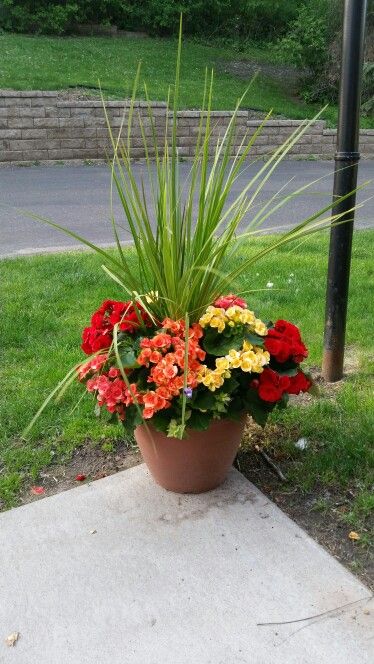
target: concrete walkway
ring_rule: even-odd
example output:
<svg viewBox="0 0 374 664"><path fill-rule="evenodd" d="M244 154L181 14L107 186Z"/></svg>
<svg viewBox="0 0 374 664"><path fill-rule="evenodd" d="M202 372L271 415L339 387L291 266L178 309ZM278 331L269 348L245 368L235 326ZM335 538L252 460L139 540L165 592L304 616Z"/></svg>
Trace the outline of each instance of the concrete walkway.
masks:
<svg viewBox="0 0 374 664"><path fill-rule="evenodd" d="M163 664L365 664L373 661L374 604L367 589L234 469L221 489L199 496L181 496L164 491L151 481L144 465L0 515L0 660L2 664ZM3 640L15 630L21 635L15 647L8 649ZM288 624L258 625L262 623L292 621ZM328 611L323 617L301 620ZM349 603L345 609L330 611Z"/></svg>

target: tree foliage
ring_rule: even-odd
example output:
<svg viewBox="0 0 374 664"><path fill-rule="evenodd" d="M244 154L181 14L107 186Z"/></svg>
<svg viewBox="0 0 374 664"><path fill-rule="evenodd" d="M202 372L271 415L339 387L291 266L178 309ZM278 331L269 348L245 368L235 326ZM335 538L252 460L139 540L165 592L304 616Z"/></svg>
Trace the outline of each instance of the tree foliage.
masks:
<svg viewBox="0 0 374 664"><path fill-rule="evenodd" d="M169 35L177 32L180 12L184 14L184 30L185 34L215 37L241 38L257 40L276 37L284 32L289 22L296 18L297 10L302 0L213 0L33 0L3 0L0 4L0 20L3 28L21 32L34 32L60 34L71 31L79 23L115 24L118 28L128 30L145 30L156 35Z"/></svg>
<svg viewBox="0 0 374 664"><path fill-rule="evenodd" d="M305 0L299 7L296 17L291 22L286 33L279 42L278 47L282 57L302 70L304 74L301 80L300 91L305 100L309 102L337 102L340 76L340 55L342 34L343 12L343 2L339 0ZM367 32L362 93L363 103L369 113L372 107L373 91L373 69L372 65L373 55L374 19L374 0L369 0L367 20Z"/></svg>

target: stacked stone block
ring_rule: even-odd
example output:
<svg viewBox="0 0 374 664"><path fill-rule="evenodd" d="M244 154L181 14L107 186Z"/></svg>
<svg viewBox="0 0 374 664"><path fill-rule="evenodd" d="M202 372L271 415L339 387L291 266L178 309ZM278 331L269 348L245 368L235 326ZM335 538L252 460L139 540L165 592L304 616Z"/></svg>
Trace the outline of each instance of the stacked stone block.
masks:
<svg viewBox="0 0 374 664"><path fill-rule="evenodd" d="M113 153L102 103L96 100L64 100L57 92L23 91L0 91L0 162L19 162L83 160L104 159ZM332 158L335 150L336 130L327 129L325 121L316 121L290 150L290 156L309 158L310 156ZM269 120L257 138L250 154L254 157L261 157L274 152L301 123L296 120ZM145 157L142 133L146 136L149 147L149 156L154 157L152 142L152 128L146 102L137 102L134 111L131 135L131 156L137 160ZM200 111L179 111L177 139L180 157L188 158L194 156L201 115ZM123 141L127 140L128 101L108 101L105 108L116 139L121 126ZM262 121L249 119L248 111L240 111L237 116L235 137L233 143L233 152L239 149L245 136L251 137L258 129ZM213 153L217 140L222 139L232 116L230 111L213 111L211 119L211 141L210 152ZM156 134L162 144L167 118L170 133L171 122L164 103L152 102L152 111ZM364 157L374 158L374 130L361 130L361 151Z"/></svg>

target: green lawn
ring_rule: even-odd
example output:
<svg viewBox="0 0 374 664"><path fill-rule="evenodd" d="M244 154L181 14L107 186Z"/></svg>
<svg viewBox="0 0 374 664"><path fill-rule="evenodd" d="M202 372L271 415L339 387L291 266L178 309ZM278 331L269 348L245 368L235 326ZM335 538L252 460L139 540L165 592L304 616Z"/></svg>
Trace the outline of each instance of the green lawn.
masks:
<svg viewBox="0 0 374 664"><path fill-rule="evenodd" d="M1 57L0 76L0 88L56 90L79 86L97 88L99 79L106 97L117 97L130 96L138 61L142 60L142 80L146 80L151 98L155 100L166 100L168 87L174 81L176 42L171 39L118 39L99 37L55 37L2 34L0 38ZM231 110L247 86L249 81L225 72L225 63L231 61L248 60L254 63L275 63L274 49L270 46L263 48L248 47L244 53L225 48L204 45L186 40L184 45L182 67L181 107L198 108L202 101L202 90L206 67L216 69L213 105L215 109ZM274 113L297 119L314 116L320 107L304 104L292 95L287 77L283 80L260 74L252 85L244 106L266 112L272 108ZM336 124L337 112L335 107L329 107L323 116L331 125ZM362 127L374 126L373 120L362 118Z"/></svg>
<svg viewBox="0 0 374 664"><path fill-rule="evenodd" d="M122 298L121 291L101 271L99 258L92 253L74 253L0 261L1 303L0 336L2 340L0 368L2 395L0 402L0 503L8 507L16 503L20 488L36 481L41 470L52 463L65 461L77 446L88 440L93 444L111 446L121 437L121 429L94 417L92 399L87 395L72 412L83 391L79 384L74 385L61 403L51 405L37 423L26 443L20 439L20 433L45 398L70 367L84 356L79 349L81 328L88 322L91 312L106 298ZM372 494L373 466L374 405L370 375L374 368L372 326L374 314L372 257L374 248L374 231L356 231L354 242L347 341L349 358L355 358L355 368L333 396L324 393L310 404L295 407L273 417L285 432L281 444L286 447L298 436L305 436L312 442L307 451L296 455L290 479L305 489L319 483L353 488L357 496L349 516L355 525L362 523L374 507ZM282 317L288 318L300 326L310 350L308 365L313 366L320 364L323 323L327 252L327 236L313 237L294 251L284 248L261 262L241 280L238 290L254 290L248 297L250 304L264 319ZM237 259L252 250L249 245ZM264 238L256 242L263 246L269 239ZM265 288L270 280L274 285L272 289Z"/></svg>

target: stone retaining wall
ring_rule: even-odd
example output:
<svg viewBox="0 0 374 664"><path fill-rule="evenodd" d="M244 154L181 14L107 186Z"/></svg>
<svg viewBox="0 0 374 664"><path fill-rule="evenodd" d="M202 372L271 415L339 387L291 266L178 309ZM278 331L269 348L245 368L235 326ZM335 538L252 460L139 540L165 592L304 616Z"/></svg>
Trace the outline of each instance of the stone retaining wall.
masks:
<svg viewBox="0 0 374 664"><path fill-rule="evenodd" d="M92 159L103 159L110 148L107 128L101 101L93 100L65 100L56 92L36 92L0 91L0 162L29 162L49 160ZM327 129L325 121L317 121L301 138L289 154L303 159L313 155L317 157L332 158L335 150L336 130ZM251 151L251 155L258 156L272 153L301 122L295 120L269 120ZM187 158L193 156L200 117L200 111L180 111L178 126L178 143L180 155ZM151 140L151 127L145 102L137 102L132 131L132 157L145 158L144 149L138 116L142 117L145 133ZM238 115L235 148L239 146L246 132L253 133L260 124L259 120L249 119L248 111L240 111ZM129 101L108 101L107 106L108 115L115 134L119 130L123 114L129 106ZM223 133L231 116L231 112L215 111L212 115L212 151L214 142ZM360 150L364 157L374 158L374 130L361 130ZM166 117L165 104L154 101L152 105L157 134L163 136ZM123 135L127 136L126 121Z"/></svg>

